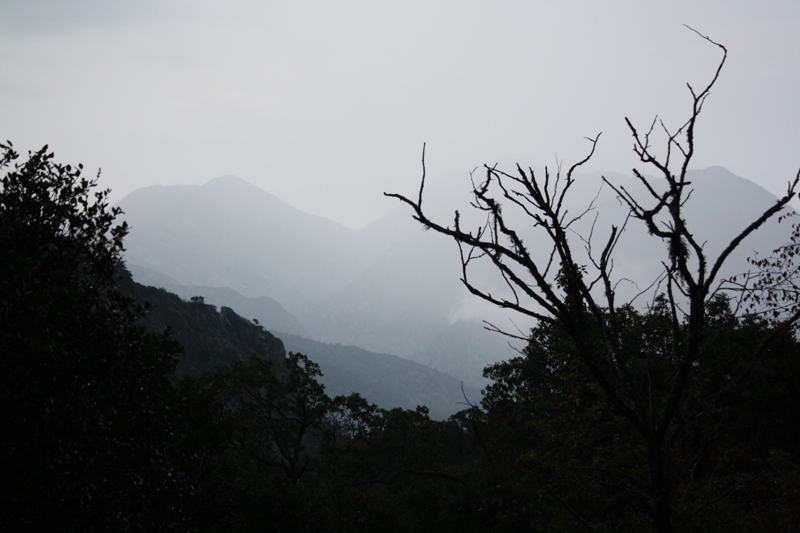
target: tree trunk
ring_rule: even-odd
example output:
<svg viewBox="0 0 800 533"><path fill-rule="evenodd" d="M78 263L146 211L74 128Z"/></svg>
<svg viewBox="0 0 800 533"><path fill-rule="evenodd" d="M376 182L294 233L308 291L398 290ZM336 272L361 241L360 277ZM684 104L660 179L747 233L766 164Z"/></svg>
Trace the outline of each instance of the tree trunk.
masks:
<svg viewBox="0 0 800 533"><path fill-rule="evenodd" d="M651 508L654 530L660 533L670 533L674 531L671 513L671 489L666 464L666 456L663 450L661 442L651 443L650 450L650 464L651 486L650 490L651 494Z"/></svg>

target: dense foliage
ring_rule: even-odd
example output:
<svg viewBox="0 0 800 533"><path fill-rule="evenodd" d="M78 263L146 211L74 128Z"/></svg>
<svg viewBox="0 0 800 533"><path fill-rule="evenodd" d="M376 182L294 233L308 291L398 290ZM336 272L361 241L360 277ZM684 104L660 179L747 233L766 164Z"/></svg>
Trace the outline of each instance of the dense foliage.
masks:
<svg viewBox="0 0 800 533"><path fill-rule="evenodd" d="M1 147L0 169L7 170L0 192L0 431L0 458L3 478L0 517L9 530L31 530L57 525L62 530L149 528L161 513L181 521L173 508L178 489L163 452L171 438L168 399L172 392L170 379L180 347L166 337L148 335L134 324L137 309L114 291L114 276L120 262L125 225L114 225L115 211L107 208L107 191L92 193L96 181L82 177L82 168L57 164L45 147L20 164L10 143Z"/></svg>
<svg viewBox="0 0 800 533"><path fill-rule="evenodd" d="M766 323L753 317L735 318L725 298L716 298L708 308L709 334L678 420L669 436L668 476L676 497L673 512L683 520L677 525L680 530L727 531L779 530L789 528L800 514L798 456L800 449L800 413L798 344L787 334L773 339L761 358L753 360L770 331ZM486 374L496 381L487 388L480 417L495 453L515 462L528 486L528 506L514 506L514 518L552 530L577 530L634 531L647 530L652 518L647 497L649 460L646 443L633 426L613 408L577 357L569 337L553 325L535 327L524 356L488 368ZM645 313L629 308L618 309L618 317L625 322L623 345L634 380L647 395L663 386L663 375L674 370L669 360L671 314L661 297Z"/></svg>
<svg viewBox="0 0 800 533"><path fill-rule="evenodd" d="M643 531L653 527L648 445L639 430L611 404L576 351L574 338L556 322L543 322L532 331L529 344L520 356L485 369L492 381L482 401L445 421L432 421L426 408L383 410L356 394L330 398L319 381L319 366L303 354L292 354L279 362L256 356L197 376L174 377L175 362L182 349L165 335L147 334L137 322L143 310L116 292L125 225L114 226L115 210L107 208L107 192L92 193L96 181L81 177L82 169L56 164L45 148L20 165L10 144L2 146L4 175L0 197L0 465L3 476L0 511L3 529L242 531ZM677 529L712 531L792 530L800 518L800 346L792 334L757 316L735 316L727 300L716 296L705 306L706 328L684 400L667 437L666 471ZM614 310L620 333L617 354L624 359L630 388L643 398L664 399L688 325L676 324L667 299L659 297L645 311L626 306ZM580 341L601 346L602 329L589 320Z"/></svg>
<svg viewBox="0 0 800 533"><path fill-rule="evenodd" d="M520 357L489 367L485 374L495 382L486 389L483 402L443 422L432 421L425 411L381 410L357 396L328 398L317 383L318 367L303 355L290 355L281 370L258 358L210 373L191 385L202 389L216 406L213 417L219 435L204 442L226 442L217 450L214 482L200 484L224 489L229 506L220 525L225 530L348 531L640 531L653 527L647 496L648 449L636 429L612 408L573 352L569 337L552 324L534 328L529 346ZM758 318L734 316L726 299L717 297L708 308L711 333L698 362L689 399L670 438L669 479L679 497L674 504L680 530L729 531L790 530L800 515L800 417L798 343L787 333L772 337L766 350L760 345L772 335L769 325ZM623 343L639 385L658 389L662 373L669 371L670 314L662 298L645 311L622 307L617 314L625 323Z"/></svg>

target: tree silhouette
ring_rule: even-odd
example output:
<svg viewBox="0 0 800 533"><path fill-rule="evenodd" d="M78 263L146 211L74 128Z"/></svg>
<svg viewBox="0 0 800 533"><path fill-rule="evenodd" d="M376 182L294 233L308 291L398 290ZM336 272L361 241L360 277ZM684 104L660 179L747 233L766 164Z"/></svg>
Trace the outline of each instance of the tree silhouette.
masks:
<svg viewBox="0 0 800 533"><path fill-rule="evenodd" d="M536 319L542 327L551 327L570 342L570 355L586 370L586 390L595 389L603 406L632 431L641 447L642 476L636 488L655 530L663 532L680 530L696 508L709 502L686 502L677 500L679 449L675 444L674 434L684 430L683 422L693 406L691 398L701 385L697 366L714 339L710 332L708 310L719 287L721 267L742 241L785 207L795 195L800 173L789 184L787 192L757 218L744 226L716 257L711 257L685 220L684 207L692 192L686 173L695 152L695 127L709 93L718 79L728 54L725 47L702 35L723 54L710 82L699 91L688 85L693 102L688 120L674 131L657 119L643 132L626 119L634 141L634 151L642 164L665 181L662 189L637 168L633 172L648 196L641 200L623 187L604 180L629 210L629 219L643 223L651 236L664 244L663 272L655 284L662 288L668 343L658 351L648 351L642 360L630 358L624 340L633 324L622 315L626 306L616 302L617 281L612 274L614 251L626 226L610 226L597 254L597 229L573 239L574 228L585 212L571 215L564 204L576 180L574 172L591 159L600 136L592 138L589 154L564 172L560 166L553 176L546 168L543 177L517 166L516 173L507 173L493 166L485 166L486 179L473 185L473 207L486 216L485 223L474 231L464 228L458 210L452 226L431 219L423 208L425 181L424 150L422 178L417 198L385 193L412 207L413 217L425 227L455 239L461 252L462 282L471 293L497 306ZM550 245L548 260L540 261L522 239L522 228L511 225L511 211L523 213L530 224ZM479 261L489 261L502 276L509 291L504 296L472 281L470 270ZM583 265L576 260L576 245L589 252L589 264ZM653 143L660 130L665 138L665 149L659 155ZM767 346L762 342L753 354L758 359Z"/></svg>
<svg viewBox="0 0 800 533"><path fill-rule="evenodd" d="M93 192L97 181L82 177L82 167L57 164L46 146L21 163L10 142L1 145L0 168L6 171L0 191L0 464L2 474L0 516L7 530L35 530L54 527L61 530L152 529L161 523L180 522L180 514L175 508L180 489L164 453L171 438L169 407L172 391L171 376L180 347L164 336L148 335L135 323L138 309L114 290L115 274L121 266L122 239L128 228L113 223L120 209L108 209L108 191Z"/></svg>

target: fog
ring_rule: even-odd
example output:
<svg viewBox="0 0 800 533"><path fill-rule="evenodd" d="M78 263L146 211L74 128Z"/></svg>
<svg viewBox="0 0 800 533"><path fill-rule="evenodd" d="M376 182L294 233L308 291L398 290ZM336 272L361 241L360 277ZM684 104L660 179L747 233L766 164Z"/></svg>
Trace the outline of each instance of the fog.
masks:
<svg viewBox="0 0 800 533"><path fill-rule="evenodd" d="M137 188L153 184L200 184L225 173L239 176L303 210L357 229L396 206L383 191L412 192L419 178L422 143L427 142L427 166L431 179L463 173L481 164L522 159L548 165L582 158L589 145L583 138L603 132L596 156L586 170L628 172L635 163L623 117L646 127L656 114L674 129L688 117L690 99L686 81L699 88L709 80L721 56L718 49L684 27L683 23L729 47L730 58L700 120L695 168L719 164L777 194L797 171L800 142L798 64L800 3L772 2L765 6L742 1L646 3L636 2L402 2L232 2L142 1L134 3L0 0L0 136L22 151L49 143L61 161L83 162L91 173L103 168L102 186L113 188L115 201Z"/></svg>

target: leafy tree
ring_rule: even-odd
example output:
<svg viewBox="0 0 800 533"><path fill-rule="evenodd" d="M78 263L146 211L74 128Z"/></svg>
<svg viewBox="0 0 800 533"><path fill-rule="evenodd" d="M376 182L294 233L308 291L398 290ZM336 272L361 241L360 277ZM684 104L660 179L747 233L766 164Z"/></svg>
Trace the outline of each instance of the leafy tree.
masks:
<svg viewBox="0 0 800 533"><path fill-rule="evenodd" d="M183 493L163 452L173 437L170 422L171 376L180 347L166 337L149 335L136 325L137 308L114 291L115 273L121 266L122 239L128 228L113 223L119 209L108 209L108 191L93 192L97 182L83 177L81 168L56 163L46 146L20 164L11 143L0 144L0 169L6 171L0 190L0 425L1 519L7 530L31 530L52 527L62 530L105 530L156 529L181 522L180 501Z"/></svg>
<svg viewBox="0 0 800 533"><path fill-rule="evenodd" d="M179 454L189 459L185 467L186 476L196 480L201 503L195 511L204 517L205 528L229 531L471 531L476 509L470 505L468 457L473 458L475 450L451 453L471 437L454 423L432 421L426 408L381 410L356 394L329 398L318 381L319 367L302 354L290 354L281 364L256 357L181 382L194 415L207 418L207 429L186 440L189 449Z"/></svg>
<svg viewBox="0 0 800 533"><path fill-rule="evenodd" d="M507 520L558 530L639 531L648 524L646 442L607 401L578 356L573 341L555 326L542 324L535 328L523 356L487 368L486 375L496 381L486 389L482 412L475 413L482 425L480 433L495 460L510 466L506 475L529 487L526 493L510 493L528 504L502 508ZM753 317L735 318L726 299L718 297L710 302L708 313L708 337L695 369L697 375L669 438L674 454L672 476L676 512L685 518L680 529L744 531L789 528L800 512L795 503L800 490L797 456L798 400L795 387L798 380L797 343L788 333L775 340L745 379L734 386L733 380L742 375L769 329L768 322ZM667 299L662 297L644 313L629 307L618 310L619 319L627 324L620 342L634 379L644 388L657 386L669 364L653 369L649 362L668 361L671 340L670 315Z"/></svg>
<svg viewBox="0 0 800 533"><path fill-rule="evenodd" d="M317 379L321 374L318 365L301 354L290 354L280 363L253 356L247 361L234 361L230 367L207 372L197 380L189 378L184 383L194 383L203 391L198 395L196 391L188 396L196 398L205 394L216 422L211 431L224 434L221 448L214 449L206 461L215 472L206 473L204 483L212 485L211 495L221 495L225 509L217 522L220 529L246 531L311 531L323 529L329 517L320 461L326 442L336 440L329 437L328 415L335 409L335 402L328 397Z"/></svg>
<svg viewBox="0 0 800 533"><path fill-rule="evenodd" d="M663 272L654 282L664 288L666 317L660 327L667 328L659 346L648 347L645 359L632 357L623 339L634 339L641 320L628 320L628 306L617 303L617 281L612 274L614 251L625 227L611 226L597 249L598 228L575 239L572 232L583 214L569 214L565 202L575 182L574 172L591 158L600 136L590 139L592 146L589 155L563 172L560 166L554 176L546 169L543 177L518 166L514 174L487 165L485 181L473 185L473 206L486 216L486 223L475 230L466 230L457 211L452 227L431 219L423 208L425 177L423 149L423 175L417 198L388 193L413 209L413 217L426 227L454 239L461 250L463 281L469 292L499 307L522 313L571 343L569 368L581 371L583 400L597 397L598 418L605 426L603 438L624 442L633 433L638 439L635 470L625 469L618 474L638 477L640 501L653 529L664 533L679 530L688 524L694 511L683 504L680 489L683 464L682 448L674 436L685 429L685 420L696 406L695 392L701 389L703 377L698 368L714 337L709 313L719 286L721 268L741 242L788 205L800 182L800 172L790 183L786 193L754 220L744 225L717 257L711 257L685 220L684 208L692 193L687 173L695 151L695 128L708 94L717 81L728 53L724 46L703 37L722 51L722 58L710 82L698 92L689 86L692 102L689 118L676 130L656 121L643 133L626 120L633 137L634 151L641 162L664 181L658 185L637 168L632 171L646 191L644 200L605 180L629 211L629 219L643 224L652 237L664 243ZM548 257L541 262L523 240L522 228L511 224L513 211L521 213L550 245ZM501 275L509 290L503 294L475 283L470 275L474 263L489 262ZM762 360L774 335L763 331L766 337L752 347L751 360ZM664 132L666 148L659 154L653 144L657 125ZM725 493L723 489L707 492L705 500L697 505L710 505ZM589 262L583 266L576 261L577 248L589 251ZM749 370L745 368L732 380L739 384ZM725 386L708 394L722 395Z"/></svg>
<svg viewBox="0 0 800 533"><path fill-rule="evenodd" d="M316 380L321 374L318 365L303 355L291 353L285 360L282 368L274 369L271 361L253 357L248 362L234 361L230 368L218 372L217 377L225 380L233 395L231 406L241 421L240 426L245 430L236 436L237 444L258 463L271 470L279 470L291 485L297 485L311 466L312 458L308 448L310 438L321 431L324 419L330 405L330 399L324 392L324 387Z"/></svg>

